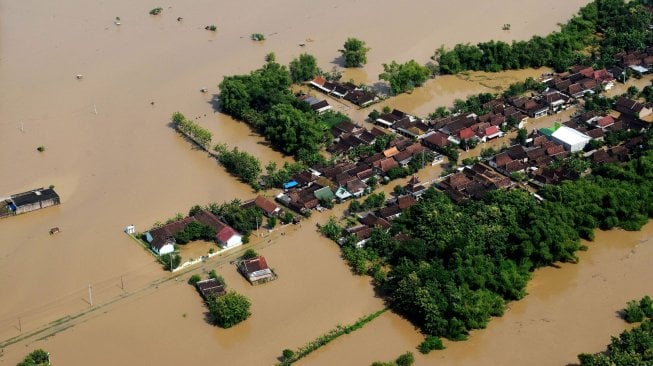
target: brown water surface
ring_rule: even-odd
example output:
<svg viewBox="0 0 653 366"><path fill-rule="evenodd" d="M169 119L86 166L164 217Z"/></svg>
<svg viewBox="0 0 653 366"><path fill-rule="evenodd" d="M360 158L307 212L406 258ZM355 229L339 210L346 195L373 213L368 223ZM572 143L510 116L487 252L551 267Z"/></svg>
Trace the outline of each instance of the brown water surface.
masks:
<svg viewBox="0 0 653 366"><path fill-rule="evenodd" d="M269 148L244 125L214 111L212 99L222 76L247 72L262 64L264 55L272 50L283 64L305 51L315 55L324 70L340 62L338 50L349 35L361 38L371 47L366 67L353 77L374 85L385 61L414 59L425 63L437 47L466 41L523 39L555 29L588 0L555 2L501 0L493 3L465 0L454 3L420 0L406 7L395 2L339 1L318 3L289 0L270 2L247 0L239 2L201 0L193 2L174 0L166 4L160 17L147 15L151 5L125 0L106 2L73 0L54 2L0 0L0 134L2 138L0 196L53 184L61 196L61 206L0 221L0 341L23 335L65 316L73 316L90 308L89 284L95 307L115 301L70 323L73 327L45 340L21 342L5 348L0 363L13 365L30 349L41 346L51 351L55 364L76 365L131 364L149 362L160 364L194 364L217 359L224 363L271 364L283 348L295 348L340 323L348 323L383 306L366 279L351 276L336 246L317 235L308 221L295 233L277 237L262 252L280 274L279 281L251 288L227 264L219 269L232 287L252 298L252 318L234 329L222 330L206 325L201 301L193 289L184 283L190 272L170 281L153 257L120 231L130 223L141 231L198 203L252 198L253 191L230 176L207 153L197 150L168 126L171 113L178 110L214 132L214 143L221 142L247 150L265 162L288 159ZM440 86L435 79L411 95L397 98L397 106L423 116L439 105L494 86L454 78ZM405 344L413 344L415 336L408 325L389 314L380 318L410 335ZM248 39L251 32L265 33L268 40L257 44ZM379 344L388 344L396 333L388 331ZM51 237L47 231L57 225L62 233ZM211 23L218 26L216 34L202 29ZM500 31L503 23L512 23L511 32ZM45 153L35 151L38 145L45 145ZM116 15L121 18L121 26L113 24ZM311 221L326 220L326 213ZM392 18L393 26L382 20Z"/></svg>

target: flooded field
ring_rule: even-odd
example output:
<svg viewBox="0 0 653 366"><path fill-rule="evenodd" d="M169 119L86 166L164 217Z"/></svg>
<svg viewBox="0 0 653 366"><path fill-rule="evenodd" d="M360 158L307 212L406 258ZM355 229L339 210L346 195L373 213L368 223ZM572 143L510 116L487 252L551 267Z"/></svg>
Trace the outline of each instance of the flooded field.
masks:
<svg viewBox="0 0 653 366"><path fill-rule="evenodd" d="M214 132L214 143L223 142L255 154L265 163L287 159L271 149L245 125L216 112L211 101L222 76L250 71L262 64L264 55L273 50L283 64L305 51L315 55L324 70L340 63L338 50L348 36L360 37L371 47L366 68L347 76L374 85L385 61L414 59L425 63L439 45L466 41L522 39L554 30L587 0L551 3L526 1L436 3L420 0L409 7L390 2L377 3L341 1L313 3L291 0L272 2L170 1L159 16L148 16L150 6L123 0L109 2L72 0L54 3L0 0L0 133L4 143L0 158L0 196L53 184L61 197L61 206L0 221L0 342L32 331L58 319L86 311L92 305L103 307L71 322L72 327L44 340L20 342L4 348L0 364L13 365L34 347L49 349L56 364L75 365L153 362L161 365L196 364L218 359L227 363L272 364L283 348L296 348L337 325L351 322L384 306L365 278L352 276L340 258L338 247L315 233L314 222L325 221L329 213L320 214L284 235L273 236L262 251L281 278L275 282L251 288L227 263L218 269L232 288L252 298L252 317L242 325L226 331L207 325L200 297L185 282L191 273L170 276L145 250L121 232L130 223L140 232L197 204L254 197L252 190L232 177L204 152L197 150L169 127L170 114L178 110ZM415 345L420 337L407 322L388 312L364 329L341 340L303 363L325 363L342 345L367 352L344 352L348 364L391 358ZM529 72L509 72L492 82L479 74L430 80L424 89L387 101L390 105L422 116L465 95L491 90ZM458 351L462 355L494 347L480 335L498 328L504 333L521 329L513 322L529 319L514 309L533 303L533 294L469 342L450 346L450 350L419 361L426 362L445 354L453 364ZM601 292L586 293L573 287L549 289L547 300L584 307L593 298L597 304L595 324L611 317L601 311L626 301L617 290L606 300ZM645 253L643 244L624 267L605 260L597 264L605 277L621 275L644 279L649 266L636 260ZM572 352L599 350L622 323L617 320L587 338L590 346ZM537 275L530 292L534 294L547 283L547 268ZM582 265L555 270L583 273L594 264L585 259ZM265 33L267 40L259 44L249 40L250 33ZM626 256L631 248L613 244L611 251ZM438 167L419 175L425 180L438 176ZM588 258L601 255L601 245L593 244ZM199 243L188 252L194 255L208 248ZM50 237L49 228L58 226L63 232ZM559 308L561 318L578 315ZM209 24L218 26L216 34L203 29ZM512 24L510 33L499 29L506 23ZM383 20L392 15L392 27ZM384 352L368 348L382 345Z"/></svg>

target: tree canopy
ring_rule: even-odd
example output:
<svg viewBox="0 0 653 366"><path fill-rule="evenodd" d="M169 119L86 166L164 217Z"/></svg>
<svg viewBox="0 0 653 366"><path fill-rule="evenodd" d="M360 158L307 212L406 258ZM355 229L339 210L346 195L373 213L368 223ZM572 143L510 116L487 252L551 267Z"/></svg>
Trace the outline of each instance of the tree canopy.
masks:
<svg viewBox="0 0 653 366"><path fill-rule="evenodd" d="M292 60L289 66L289 70L291 77L294 82L298 83L310 80L319 73L319 69L317 66L317 61L314 56L306 53L302 53L299 57Z"/></svg>
<svg viewBox="0 0 653 366"><path fill-rule="evenodd" d="M345 63L345 67L360 67L367 63L367 53L371 48L367 48L365 42L360 40L356 38L348 38L344 44L343 49L339 51L342 53Z"/></svg>
<svg viewBox="0 0 653 366"><path fill-rule="evenodd" d="M414 89L414 88L422 85L431 75L431 70L425 66L420 65L415 60L411 60L403 64L399 64L393 60L390 64L383 64L384 72L379 75L379 79L389 82L392 94L399 94Z"/></svg>
<svg viewBox="0 0 653 366"><path fill-rule="evenodd" d="M510 69L547 66L551 67L558 71L563 71L573 64L594 62L600 66L612 62L612 56L621 51L642 50L653 43L653 33L647 28L651 22L651 14L645 10L640 1L608 0L595 0L584 7L558 30L544 37L534 35L529 41L514 41L510 44L500 41L481 42L475 45L465 44L457 44L450 51L442 47L436 51L434 58L438 61L440 73L453 74L468 70L479 70L493 72Z"/></svg>
<svg viewBox="0 0 653 366"><path fill-rule="evenodd" d="M249 300L244 296L235 292L230 292L225 295L217 297L210 297L207 302L211 316L217 325L223 328L229 328L247 319L251 314L249 310L251 304Z"/></svg>

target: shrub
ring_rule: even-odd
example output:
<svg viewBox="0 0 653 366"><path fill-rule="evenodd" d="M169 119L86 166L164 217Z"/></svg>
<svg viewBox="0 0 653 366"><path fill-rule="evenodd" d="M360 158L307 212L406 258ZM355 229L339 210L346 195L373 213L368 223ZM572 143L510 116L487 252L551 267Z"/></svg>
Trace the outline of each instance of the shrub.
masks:
<svg viewBox="0 0 653 366"><path fill-rule="evenodd" d="M201 279L200 275L196 274L190 277L188 281L189 284L195 286L199 281L200 283Z"/></svg>
<svg viewBox="0 0 653 366"><path fill-rule="evenodd" d="M266 39L264 35L260 33L254 33L251 35L251 39L254 41L262 41Z"/></svg>
<svg viewBox="0 0 653 366"><path fill-rule="evenodd" d="M269 217L267 220L267 227L271 229L275 227L277 223L277 218L273 216L274 217Z"/></svg>
<svg viewBox="0 0 653 366"><path fill-rule="evenodd" d="M256 251L250 248L251 249L247 249L243 254L241 258L244 259L250 259L258 257L259 255Z"/></svg>
<svg viewBox="0 0 653 366"><path fill-rule="evenodd" d="M649 295L646 296L640 300L639 305L640 308L646 317L653 319L653 301Z"/></svg>
<svg viewBox="0 0 653 366"><path fill-rule="evenodd" d="M410 352L406 352L406 353L401 355L397 358L395 362L396 362L397 366L411 366L414 362L414 355Z"/></svg>
<svg viewBox="0 0 653 366"><path fill-rule="evenodd" d="M440 338L439 337L431 336L427 336L425 340L418 347L420 352L424 354L428 354L430 351L435 350L441 350L445 348Z"/></svg>
<svg viewBox="0 0 653 366"><path fill-rule="evenodd" d="M287 211L281 216L281 221L283 224L287 224L292 222L294 218L294 216L291 212Z"/></svg>
<svg viewBox="0 0 653 366"><path fill-rule="evenodd" d="M45 147L42 145L41 145L37 147L37 151L42 152L43 152L45 151Z"/></svg>
<svg viewBox="0 0 653 366"><path fill-rule="evenodd" d="M208 25L210 26L206 26L205 29L211 31L215 31L213 32L217 31L217 27L214 25Z"/></svg>
<svg viewBox="0 0 653 366"><path fill-rule="evenodd" d="M627 307L624 310L624 317L626 322L630 323L641 322L644 318L645 314L640 307L638 302L636 300L632 300L627 303Z"/></svg>
<svg viewBox="0 0 653 366"><path fill-rule="evenodd" d="M157 7L150 10L149 14L154 15L158 15L162 12L163 8L161 7Z"/></svg>
<svg viewBox="0 0 653 366"><path fill-rule="evenodd" d="M50 364L49 353L41 349L37 349L25 357L23 361L16 365L18 366L49 366Z"/></svg>

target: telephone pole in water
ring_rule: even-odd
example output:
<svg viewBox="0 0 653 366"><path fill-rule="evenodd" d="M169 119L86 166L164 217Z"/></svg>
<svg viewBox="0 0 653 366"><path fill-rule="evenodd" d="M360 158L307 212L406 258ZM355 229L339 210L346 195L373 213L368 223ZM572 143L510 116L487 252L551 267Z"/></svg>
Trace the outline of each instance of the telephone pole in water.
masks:
<svg viewBox="0 0 653 366"><path fill-rule="evenodd" d="M89 301L91 308L93 305L92 292L92 288L90 283L88 286L89 297Z"/></svg>

